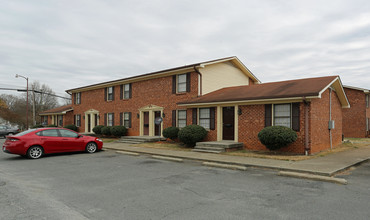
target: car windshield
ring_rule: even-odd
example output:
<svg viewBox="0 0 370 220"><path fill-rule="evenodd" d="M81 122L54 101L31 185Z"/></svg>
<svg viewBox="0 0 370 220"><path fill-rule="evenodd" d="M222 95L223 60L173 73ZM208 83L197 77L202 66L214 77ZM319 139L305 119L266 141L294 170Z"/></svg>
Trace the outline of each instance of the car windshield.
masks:
<svg viewBox="0 0 370 220"><path fill-rule="evenodd" d="M38 129L30 129L25 131L24 131L13 136L22 136L29 133L34 131Z"/></svg>

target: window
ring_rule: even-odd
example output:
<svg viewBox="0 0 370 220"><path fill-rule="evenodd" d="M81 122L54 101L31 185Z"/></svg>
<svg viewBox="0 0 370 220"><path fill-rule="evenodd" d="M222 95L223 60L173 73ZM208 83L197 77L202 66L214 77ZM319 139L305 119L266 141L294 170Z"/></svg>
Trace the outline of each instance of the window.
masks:
<svg viewBox="0 0 370 220"><path fill-rule="evenodd" d="M75 96L75 104L81 104L81 93L79 92L80 93L76 93Z"/></svg>
<svg viewBox="0 0 370 220"><path fill-rule="evenodd" d="M275 104L274 107L274 115L273 124L276 126L283 126L291 128L291 104Z"/></svg>
<svg viewBox="0 0 370 220"><path fill-rule="evenodd" d="M199 111L199 125L205 128L206 129L210 129L210 109L208 108L200 108Z"/></svg>
<svg viewBox="0 0 370 220"><path fill-rule="evenodd" d="M370 96L368 93L366 96L366 108L369 108L370 104Z"/></svg>
<svg viewBox="0 0 370 220"><path fill-rule="evenodd" d="M186 90L187 80L187 74L179 74L181 75L177 75L177 92L179 93L188 91Z"/></svg>
<svg viewBox="0 0 370 220"><path fill-rule="evenodd" d="M68 137L77 138L78 136L78 134L74 132L68 130L60 129L59 131L62 137Z"/></svg>
<svg viewBox="0 0 370 220"><path fill-rule="evenodd" d="M79 114L77 115L75 115L75 125L78 127L82 126L81 125L81 115Z"/></svg>
<svg viewBox="0 0 370 220"><path fill-rule="evenodd" d="M370 131L370 118L367 118L366 123L367 121L367 131Z"/></svg>
<svg viewBox="0 0 370 220"><path fill-rule="evenodd" d="M187 114L186 116L187 111L185 110L178 110L178 116L177 127L182 128L186 126L187 116L186 118Z"/></svg>
<svg viewBox="0 0 370 220"><path fill-rule="evenodd" d="M46 130L42 131L42 136L43 136L58 137L59 135L57 130L55 129L49 129L51 130Z"/></svg>
<svg viewBox="0 0 370 220"><path fill-rule="evenodd" d="M124 115L124 121L123 126L127 128L131 127L130 126L130 113L129 112L125 112Z"/></svg>
<svg viewBox="0 0 370 220"><path fill-rule="evenodd" d="M123 99L127 99L131 98L130 95L130 84L124 84L123 87Z"/></svg>
<svg viewBox="0 0 370 220"><path fill-rule="evenodd" d="M63 126L63 115L58 115L57 118L57 126Z"/></svg>
<svg viewBox="0 0 370 220"><path fill-rule="evenodd" d="M108 87L107 90L107 100L109 101L113 100L113 87Z"/></svg>
<svg viewBox="0 0 370 220"><path fill-rule="evenodd" d="M47 125L48 123L48 116L42 116L42 125Z"/></svg>
<svg viewBox="0 0 370 220"><path fill-rule="evenodd" d="M113 113L108 113L107 116L107 126L113 126L113 116L114 118Z"/></svg>

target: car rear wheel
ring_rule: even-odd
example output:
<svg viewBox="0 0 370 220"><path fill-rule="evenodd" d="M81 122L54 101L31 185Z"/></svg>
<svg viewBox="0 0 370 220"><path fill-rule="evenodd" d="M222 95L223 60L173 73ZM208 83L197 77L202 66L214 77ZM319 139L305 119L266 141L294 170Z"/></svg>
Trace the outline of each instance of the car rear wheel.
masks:
<svg viewBox="0 0 370 220"><path fill-rule="evenodd" d="M97 144L93 142L91 142L87 144L86 147L86 152L91 153L95 153L97 150Z"/></svg>
<svg viewBox="0 0 370 220"><path fill-rule="evenodd" d="M27 157L31 159L36 159L40 158L43 154L43 150L41 146L33 146L29 148L27 152Z"/></svg>

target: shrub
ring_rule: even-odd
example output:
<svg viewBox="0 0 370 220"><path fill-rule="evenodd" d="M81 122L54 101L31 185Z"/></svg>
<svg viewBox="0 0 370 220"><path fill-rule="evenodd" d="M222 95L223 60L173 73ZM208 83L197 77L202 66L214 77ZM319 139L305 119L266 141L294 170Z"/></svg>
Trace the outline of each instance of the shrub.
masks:
<svg viewBox="0 0 370 220"><path fill-rule="evenodd" d="M77 132L78 131L78 127L72 124L69 125L67 125L63 127Z"/></svg>
<svg viewBox="0 0 370 220"><path fill-rule="evenodd" d="M295 131L294 131L290 128L282 126L271 126L263 129L258 133L258 137L261 143L266 146L269 150L276 150L286 146L296 141L297 137L297 135Z"/></svg>
<svg viewBox="0 0 370 220"><path fill-rule="evenodd" d="M196 142L202 141L206 136L207 135L207 131L201 126L197 125L190 125L183 128L179 131L178 136L179 140L189 146L192 147L196 144Z"/></svg>
<svg viewBox="0 0 370 220"><path fill-rule="evenodd" d="M174 127L169 127L163 130L163 136L166 138L170 138L168 139L174 140L178 137L179 129L180 128Z"/></svg>
<svg viewBox="0 0 370 220"><path fill-rule="evenodd" d="M110 133L115 136L118 137L120 137L126 135L127 131L127 129L123 126L114 126L110 127Z"/></svg>
<svg viewBox="0 0 370 220"><path fill-rule="evenodd" d="M53 124L49 124L51 125L47 125L44 127L57 127L57 125Z"/></svg>
<svg viewBox="0 0 370 220"><path fill-rule="evenodd" d="M94 133L100 135L98 134L102 134L102 133L101 129L105 126L103 125L98 125L94 127L93 130Z"/></svg>
<svg viewBox="0 0 370 220"><path fill-rule="evenodd" d="M32 128L42 128L44 126L40 124L38 124L31 127Z"/></svg>
<svg viewBox="0 0 370 220"><path fill-rule="evenodd" d="M105 126L101 128L101 134L106 135L111 135L111 134L110 130L111 126Z"/></svg>

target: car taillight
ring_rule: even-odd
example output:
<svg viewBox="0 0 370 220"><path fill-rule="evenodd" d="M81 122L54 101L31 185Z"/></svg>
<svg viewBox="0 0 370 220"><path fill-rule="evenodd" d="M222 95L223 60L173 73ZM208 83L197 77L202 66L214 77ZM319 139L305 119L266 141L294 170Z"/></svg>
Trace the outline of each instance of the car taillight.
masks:
<svg viewBox="0 0 370 220"><path fill-rule="evenodd" d="M7 138L8 140L12 142L19 141L19 139L11 138Z"/></svg>

